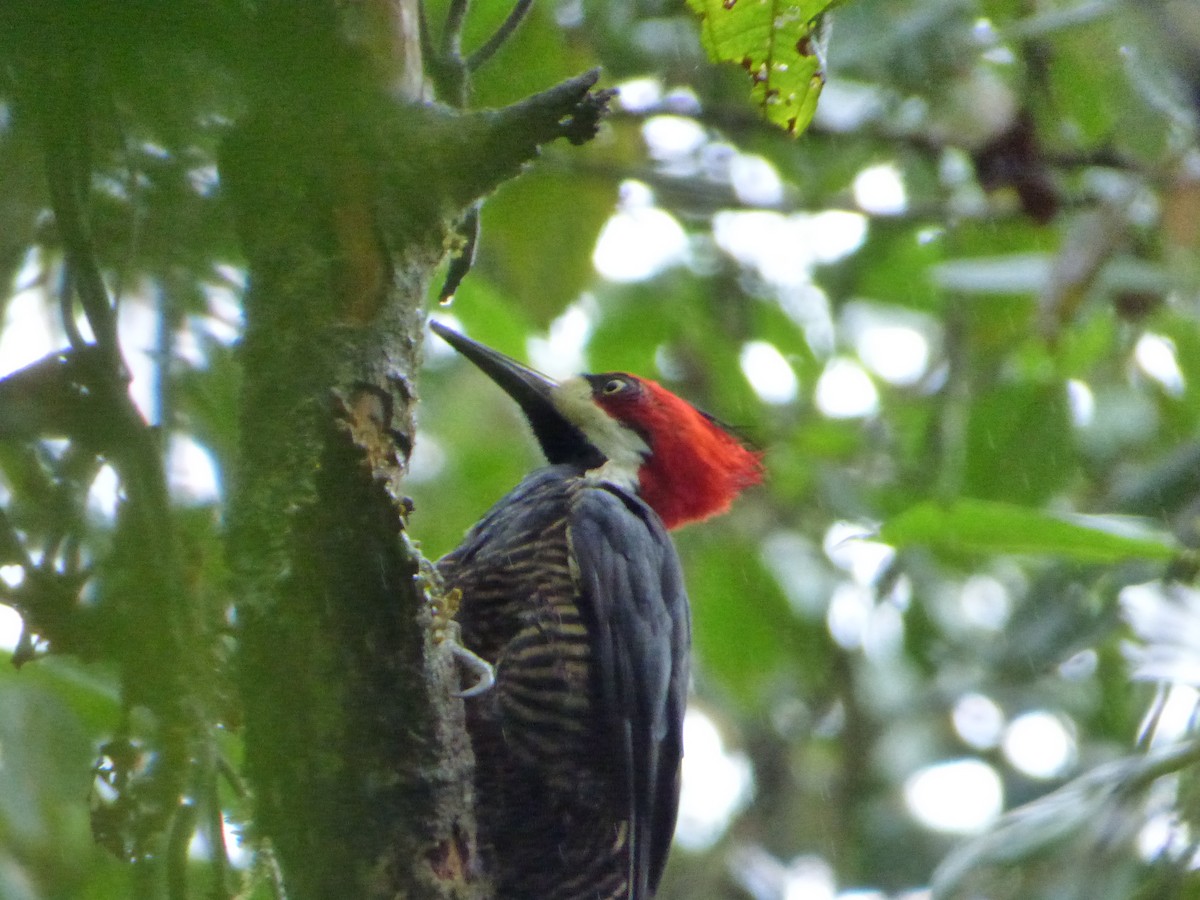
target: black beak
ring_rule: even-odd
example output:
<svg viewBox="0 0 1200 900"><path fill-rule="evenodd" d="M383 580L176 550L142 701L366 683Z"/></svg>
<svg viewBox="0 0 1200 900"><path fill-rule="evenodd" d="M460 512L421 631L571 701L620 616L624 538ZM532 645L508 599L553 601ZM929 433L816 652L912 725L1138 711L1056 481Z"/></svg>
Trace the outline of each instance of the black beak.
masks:
<svg viewBox="0 0 1200 900"><path fill-rule="evenodd" d="M552 464L577 464L588 470L602 464L606 459L588 440L582 431L562 415L553 404L552 393L558 386L557 382L503 354L450 329L437 321L429 320L430 328L479 368L518 403L528 421L548 461Z"/></svg>

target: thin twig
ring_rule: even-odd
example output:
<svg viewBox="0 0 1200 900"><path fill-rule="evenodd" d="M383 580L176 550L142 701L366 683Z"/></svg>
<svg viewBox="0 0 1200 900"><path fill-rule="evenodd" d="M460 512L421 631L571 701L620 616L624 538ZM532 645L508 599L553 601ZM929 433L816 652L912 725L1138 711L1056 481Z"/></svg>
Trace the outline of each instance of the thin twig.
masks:
<svg viewBox="0 0 1200 900"><path fill-rule="evenodd" d="M98 345L116 356L115 318L102 277L96 265L89 238L81 223L79 198L72 187L63 183L68 178L58 169L67 161L49 145L47 156L49 174L51 204L71 275L71 282L75 284L89 324Z"/></svg>
<svg viewBox="0 0 1200 900"><path fill-rule="evenodd" d="M239 799L245 799L249 793L247 785L226 755L217 750L217 770Z"/></svg>
<svg viewBox="0 0 1200 900"><path fill-rule="evenodd" d="M455 230L463 237L464 242L460 249L451 259L443 285L439 295L439 301L444 304L449 303L465 277L471 270L475 262L480 234L480 217L481 203L476 203L465 214Z"/></svg>
<svg viewBox="0 0 1200 900"><path fill-rule="evenodd" d="M154 422L161 430L163 453L169 452L169 437L174 416L171 372L175 348L176 308L170 287L160 282L155 293L157 302L158 325L154 358L155 370L155 395L156 406Z"/></svg>
<svg viewBox="0 0 1200 900"><path fill-rule="evenodd" d="M527 15L533 4L533 0L518 0L510 14L488 41L486 42L467 59L466 66L468 72L474 72L487 63L498 50L511 36Z"/></svg>
<svg viewBox="0 0 1200 900"><path fill-rule="evenodd" d="M229 896L229 860L224 828L224 821L220 799L215 757L218 751L210 745L207 763L204 767L204 787L206 814L206 825L211 856L214 882L212 886L212 895L215 900L226 900Z"/></svg>
<svg viewBox="0 0 1200 900"><path fill-rule="evenodd" d="M75 318L74 299L74 291L70 266L65 264L62 268L58 293L61 319L64 330L73 349L83 348L87 343L79 329Z"/></svg>
<svg viewBox="0 0 1200 900"><path fill-rule="evenodd" d="M448 10L442 44L442 52L444 57L458 60L461 56L461 44L462 32L465 20L470 4L470 0L452 0Z"/></svg>
<svg viewBox="0 0 1200 900"><path fill-rule="evenodd" d="M418 7L419 40L422 58L427 64L435 58L432 37L429 24L425 0L419 0Z"/></svg>
<svg viewBox="0 0 1200 900"><path fill-rule="evenodd" d="M273 900L287 900L288 897L282 871L273 847L264 837L256 854L256 868L265 875Z"/></svg>
<svg viewBox="0 0 1200 900"><path fill-rule="evenodd" d="M14 562L24 567L32 567L33 563L5 510L0 507L0 561L6 564Z"/></svg>
<svg viewBox="0 0 1200 900"><path fill-rule="evenodd" d="M166 847L166 869L167 891L169 900L188 900L187 884L188 851L195 828L197 810L194 802L184 799L179 802L175 809Z"/></svg>
<svg viewBox="0 0 1200 900"><path fill-rule="evenodd" d="M69 281L77 291L97 344L116 360L118 356L114 310L94 255L84 212L84 193L90 178L86 155L88 144L87 128L89 111L82 79L74 66L64 73L46 74L47 79L68 98L69 115L58 109L42 109L42 125L46 151L47 179L52 209L70 273Z"/></svg>

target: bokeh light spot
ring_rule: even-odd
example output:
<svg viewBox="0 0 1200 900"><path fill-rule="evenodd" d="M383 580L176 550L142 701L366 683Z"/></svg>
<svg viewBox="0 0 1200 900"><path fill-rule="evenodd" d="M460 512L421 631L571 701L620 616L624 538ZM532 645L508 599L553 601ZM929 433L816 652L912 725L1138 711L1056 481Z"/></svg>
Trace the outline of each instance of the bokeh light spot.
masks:
<svg viewBox="0 0 1200 900"><path fill-rule="evenodd" d="M688 244L686 234L677 220L667 212L650 204L643 191L629 191L623 186L622 193L627 196L620 209L606 222L600 234L593 255L594 266L603 277L613 282L634 282L646 280L683 260Z"/></svg>
<svg viewBox="0 0 1200 900"><path fill-rule="evenodd" d="M1143 373L1155 381L1171 396L1180 396L1185 388L1185 380L1177 360L1175 344L1172 340L1163 336L1147 332L1139 338L1134 351L1135 361Z"/></svg>
<svg viewBox="0 0 1200 900"><path fill-rule="evenodd" d="M675 839L682 847L692 851L702 851L713 845L726 830L732 817L749 802L753 789L753 777L750 762L742 753L728 753L719 731L711 718L698 709L692 708L686 712L683 729L684 756L682 766L682 784L679 815Z"/></svg>
<svg viewBox="0 0 1200 900"><path fill-rule="evenodd" d="M918 770L904 784L904 795L908 808L917 821L930 830L958 834L982 833L1000 814L1003 807L1003 788L999 775L991 766L977 759L967 758L938 763Z"/></svg>
<svg viewBox="0 0 1200 900"><path fill-rule="evenodd" d="M1050 711L1038 710L1021 715L1012 721L1004 732L1003 749L1006 758L1014 767L1029 777L1040 779L1050 779L1062 776L1075 762L1076 746L1074 737L1060 717Z"/></svg>
<svg viewBox="0 0 1200 900"><path fill-rule="evenodd" d="M0 650L8 652L15 650L22 631L22 618L18 612L10 606L0 603Z"/></svg>
<svg viewBox="0 0 1200 900"><path fill-rule="evenodd" d="M1076 379L1069 379L1067 383L1067 397L1072 423L1077 427L1085 427L1091 424L1095 418L1096 404L1094 393L1086 382Z"/></svg>
<svg viewBox="0 0 1200 900"><path fill-rule="evenodd" d="M669 160L695 153L707 141L705 129L696 121L688 117L669 115L651 116L642 126L642 133L651 157L660 160Z"/></svg>
<svg viewBox="0 0 1200 900"><path fill-rule="evenodd" d="M796 398L799 387L797 376L785 357L774 345L764 341L749 341L743 347L740 356L740 363L743 373L760 399L769 404L779 405L791 402Z"/></svg>
<svg viewBox="0 0 1200 900"><path fill-rule="evenodd" d="M903 386L914 384L924 375L929 363L930 349L926 337L914 328L901 325L879 325L865 328L859 337L856 346L859 357L872 372L890 383Z"/></svg>
<svg viewBox="0 0 1200 900"><path fill-rule="evenodd" d="M894 164L886 163L865 168L854 178L853 191L855 201L859 208L866 212L878 215L896 215L904 212L907 207L907 197L901 173Z"/></svg>
<svg viewBox="0 0 1200 900"><path fill-rule="evenodd" d="M861 366L852 360L835 357L826 367L818 381L816 389L816 404L823 414L830 418L857 418L870 415L877 411L879 398L874 384Z"/></svg>
<svg viewBox="0 0 1200 900"><path fill-rule="evenodd" d="M960 738L973 749L980 750L991 749L999 743L1005 724L1005 715L997 704L988 697L980 693L970 692L961 696L954 705L952 712L953 725Z"/></svg>

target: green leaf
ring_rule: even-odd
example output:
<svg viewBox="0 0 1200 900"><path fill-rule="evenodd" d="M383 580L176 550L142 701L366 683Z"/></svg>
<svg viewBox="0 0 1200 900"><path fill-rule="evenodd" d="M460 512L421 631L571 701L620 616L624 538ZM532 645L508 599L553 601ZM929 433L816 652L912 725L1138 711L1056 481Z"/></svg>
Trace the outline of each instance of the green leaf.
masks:
<svg viewBox="0 0 1200 900"><path fill-rule="evenodd" d="M464 286L481 277L491 281L496 290L516 299L526 319L544 328L596 278L591 256L599 230L614 210L615 192L611 184L601 179L582 179L575 175L538 170L510 181L484 204L482 215L482 237L477 265Z"/></svg>
<svg viewBox="0 0 1200 900"><path fill-rule="evenodd" d="M807 684L817 683L829 666L828 645L823 621L805 621L793 613L778 583L762 563L754 546L737 536L731 528L710 525L703 529L679 534L676 538L688 577L688 591L694 610L693 637L698 669L746 705L770 697L767 687L782 677L794 677Z"/></svg>
<svg viewBox="0 0 1200 900"><path fill-rule="evenodd" d="M881 539L897 547L920 545L960 552L1039 554L1066 557L1080 562L1113 563L1132 558L1168 560L1179 554L1181 549L1168 539L1141 529L1130 528L1131 520L1108 517L1077 515L1068 517L1004 503L962 499L949 504L926 502L912 507L885 524L880 531Z"/></svg>
<svg viewBox="0 0 1200 900"><path fill-rule="evenodd" d="M1046 500L1066 484L1076 470L1076 458L1066 392L1059 383L1018 382L999 385L977 397L968 412L963 494L979 499L1000 500L1031 506Z"/></svg>
<svg viewBox="0 0 1200 900"><path fill-rule="evenodd" d="M794 134L802 132L811 121L824 81L824 59L815 33L819 15L832 5L831 0L807 0L798 3L779 0L688 0L689 5L701 19L701 43L714 62L732 62L743 66L752 81L751 95L769 121Z"/></svg>

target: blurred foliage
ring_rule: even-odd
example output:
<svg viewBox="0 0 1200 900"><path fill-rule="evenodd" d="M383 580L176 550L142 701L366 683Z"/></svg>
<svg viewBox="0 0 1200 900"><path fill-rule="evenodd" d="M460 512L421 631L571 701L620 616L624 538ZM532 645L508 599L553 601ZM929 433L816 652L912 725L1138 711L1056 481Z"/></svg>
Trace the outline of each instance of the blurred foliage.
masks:
<svg viewBox="0 0 1200 900"><path fill-rule="evenodd" d="M485 204L479 260L442 316L453 316L477 338L548 368L628 369L656 378L738 428L767 452L768 480L724 518L678 534L694 607L696 703L754 775L752 793L729 820L673 855L662 898L925 897L1054 898L1195 897L1200 800L1196 718L1200 684L1200 602L1194 589L1200 496L1200 7L1188 0L854 0L833 12L824 92L811 129L797 141L760 119L738 68L707 63L695 14L671 0L543 0L474 83L470 105L501 105L599 63L623 95L600 138L579 153L557 149ZM112 100L90 159L94 245L109 286L121 296L123 344L145 414L162 427L187 584L215 610L229 610L221 504L235 483L241 260L218 182L220 139L243 107L230 61L244 48L231 22L239 4L190 0L163 20L140 3L105 5L107 28L78 32L95 47L93 74ZM103 623L57 635L53 618L27 624L20 671L0 670L0 898L127 897L137 877L91 841L112 750L146 730L120 701ZM62 596L85 613L132 575L112 553L116 495L111 467L79 465L64 440L14 441L15 423L0 421L0 601L45 612ZM431 342L412 477L413 531L430 557L442 553L539 459L516 410L471 369ZM62 247L49 221L40 134L8 66L0 66L0 313L0 363L6 371L67 343L57 309ZM502 4L475 4L463 40L470 52L507 13ZM213 829L190 850L198 886L213 878ZM242 798L225 785L218 798L231 832L246 824ZM0 26L0 55L16 58L26 35ZM237 712L231 699L223 745L237 765ZM940 820L917 789L940 784ZM242 869L261 892L270 871ZM1010 814L994 820L986 791Z"/></svg>

